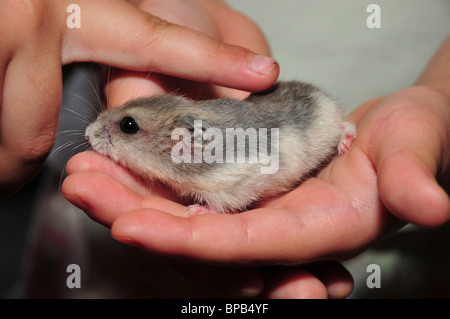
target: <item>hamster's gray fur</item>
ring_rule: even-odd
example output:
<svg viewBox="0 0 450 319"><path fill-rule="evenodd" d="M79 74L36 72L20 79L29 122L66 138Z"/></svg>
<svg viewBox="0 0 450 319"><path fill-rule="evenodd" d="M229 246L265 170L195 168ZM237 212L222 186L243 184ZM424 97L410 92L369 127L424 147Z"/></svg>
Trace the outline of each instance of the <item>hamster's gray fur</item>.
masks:
<svg viewBox="0 0 450 319"><path fill-rule="evenodd" d="M334 99L314 86L303 82L279 82L268 90L252 94L243 101L226 98L202 101L196 101L178 96L168 95L140 98L127 102L121 107L104 112L86 129L86 136L94 150L111 158L147 180L160 180L175 190L179 195L190 197L197 203L206 204L215 212L232 212L245 210L254 202L288 191L297 185L311 172L337 154L338 146L343 153L356 134L354 125L345 121L343 108ZM204 161L193 163L195 145L204 152L212 141L206 141L208 128L216 129L215 141L220 142L220 132L225 144L226 128L253 128L257 134L267 128L267 134L258 135L257 149L249 147L250 137L246 136L245 163L226 163L226 150L211 163ZM173 152L174 147L191 146L191 162L174 162ZM192 135L190 140L184 140L184 135L172 140L173 131L179 127ZM276 173L262 173L264 168L274 164L275 157L269 158L278 151ZM194 122L201 120L202 133L196 137ZM236 148L241 147L237 138L232 144L222 145ZM261 142L267 143L267 157L259 156L264 154ZM275 140L275 132L279 133L277 146L272 144ZM220 155L217 148L211 155ZM218 158L223 158L222 164Z"/></svg>

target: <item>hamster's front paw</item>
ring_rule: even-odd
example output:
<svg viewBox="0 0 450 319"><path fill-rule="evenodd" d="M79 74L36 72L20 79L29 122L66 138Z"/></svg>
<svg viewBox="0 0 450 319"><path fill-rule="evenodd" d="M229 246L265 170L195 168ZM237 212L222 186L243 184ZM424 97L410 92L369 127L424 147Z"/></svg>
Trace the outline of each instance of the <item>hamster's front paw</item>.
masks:
<svg viewBox="0 0 450 319"><path fill-rule="evenodd" d="M342 156L346 154L350 149L353 142L356 138L356 128L354 124L350 122L344 122L344 129L343 134L340 141L338 145L338 152L340 156Z"/></svg>
<svg viewBox="0 0 450 319"><path fill-rule="evenodd" d="M212 214L217 213L217 212L207 205L204 205L194 204L186 207L186 213L188 217L190 216L206 214Z"/></svg>

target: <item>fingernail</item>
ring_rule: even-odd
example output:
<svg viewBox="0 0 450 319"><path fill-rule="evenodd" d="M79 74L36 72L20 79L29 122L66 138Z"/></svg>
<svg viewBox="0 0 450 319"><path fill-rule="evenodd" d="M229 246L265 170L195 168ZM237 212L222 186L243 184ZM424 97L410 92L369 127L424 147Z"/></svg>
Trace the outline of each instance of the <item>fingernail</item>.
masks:
<svg viewBox="0 0 450 319"><path fill-rule="evenodd" d="M278 64L278 62L273 58L255 54L250 57L248 63L249 68L251 69L255 72L263 75L267 74L275 68Z"/></svg>

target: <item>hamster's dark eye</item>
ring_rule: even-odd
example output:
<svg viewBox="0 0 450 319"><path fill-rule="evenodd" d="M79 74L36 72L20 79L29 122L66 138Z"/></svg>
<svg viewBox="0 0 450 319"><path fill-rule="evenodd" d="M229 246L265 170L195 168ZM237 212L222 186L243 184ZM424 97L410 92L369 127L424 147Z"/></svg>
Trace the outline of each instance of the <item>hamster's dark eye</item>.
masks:
<svg viewBox="0 0 450 319"><path fill-rule="evenodd" d="M127 116L128 117L124 117L120 122L120 128L124 133L129 134L136 134L139 130L140 129L138 125L135 120L131 117Z"/></svg>

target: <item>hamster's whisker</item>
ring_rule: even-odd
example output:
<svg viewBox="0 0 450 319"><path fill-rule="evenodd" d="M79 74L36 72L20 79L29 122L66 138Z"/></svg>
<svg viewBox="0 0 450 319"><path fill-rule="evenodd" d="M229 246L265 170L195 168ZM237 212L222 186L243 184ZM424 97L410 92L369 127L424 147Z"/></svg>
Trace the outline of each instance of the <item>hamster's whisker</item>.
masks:
<svg viewBox="0 0 450 319"><path fill-rule="evenodd" d="M98 89L96 89L96 86L98 87L97 83L95 83L96 85L94 86L95 85L82 73L81 72L81 76L85 78L88 82L92 89L96 97L97 101L99 105L103 105L102 104L99 92L98 93Z"/></svg>
<svg viewBox="0 0 450 319"><path fill-rule="evenodd" d="M53 150L52 151L49 156L49 159L54 157L55 155L63 150L68 149L66 148L72 147L67 153L68 156L71 156L72 153L79 148L88 144L86 141L82 142L79 140L71 140L73 141L69 141L59 146Z"/></svg>
<svg viewBox="0 0 450 319"><path fill-rule="evenodd" d="M72 113L73 114L77 116L75 118L79 119L79 120L88 125L96 119L91 119L89 115L85 115L71 109L68 108L64 109L68 112ZM61 117L70 117L69 114L61 114Z"/></svg>
<svg viewBox="0 0 450 319"><path fill-rule="evenodd" d="M109 85L111 77L111 71L112 67L108 65L107 70L106 79L105 84L106 82L105 88L106 86L106 90L104 93L105 99L105 103L103 104L101 104L103 112L106 108L107 110L110 104L110 94Z"/></svg>
<svg viewBox="0 0 450 319"><path fill-rule="evenodd" d="M148 80L151 75L153 72L151 71L149 71L145 79L146 80Z"/></svg>
<svg viewBox="0 0 450 319"><path fill-rule="evenodd" d="M66 131L61 131L57 133L57 139L60 138L64 138L73 137L78 139L73 141L75 142L77 141L81 142L85 139L85 135L83 131L79 130L68 130Z"/></svg>
<svg viewBox="0 0 450 319"><path fill-rule="evenodd" d="M106 100L105 106L107 107L109 102L109 85L106 85L106 90L105 94ZM108 66L107 76L106 83L109 84L111 75L111 66Z"/></svg>
<svg viewBox="0 0 450 319"><path fill-rule="evenodd" d="M80 99L82 101L88 106L91 111L98 115L99 112L97 107L93 104L87 99L81 95L78 94L67 90L63 90L64 94L68 94ZM68 110L68 108L63 106L65 110ZM98 98L98 94L96 91L95 93ZM100 101L99 104L100 105L101 105Z"/></svg>
<svg viewBox="0 0 450 319"><path fill-rule="evenodd" d="M80 129L73 129L71 130L67 130L61 131L57 133L58 137L60 135L66 134L67 135L78 135L83 136L84 134L84 130Z"/></svg>
<svg viewBox="0 0 450 319"><path fill-rule="evenodd" d="M58 193L61 194L62 192L61 187L62 189L62 184L65 177L67 175L66 168L67 163L73 154L69 154L72 152L77 149L81 148L80 152L86 151L90 149L90 144L86 141L72 148L66 155L68 155L66 159L64 160L66 164L62 167L59 179L58 186ZM73 142L65 143L66 144L60 146L59 148L63 147L61 146L68 147L73 145L77 143L72 141ZM72 145L67 145L67 144L71 144ZM61 149L57 150L60 151Z"/></svg>

